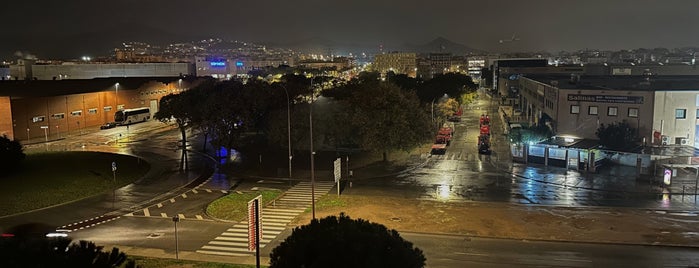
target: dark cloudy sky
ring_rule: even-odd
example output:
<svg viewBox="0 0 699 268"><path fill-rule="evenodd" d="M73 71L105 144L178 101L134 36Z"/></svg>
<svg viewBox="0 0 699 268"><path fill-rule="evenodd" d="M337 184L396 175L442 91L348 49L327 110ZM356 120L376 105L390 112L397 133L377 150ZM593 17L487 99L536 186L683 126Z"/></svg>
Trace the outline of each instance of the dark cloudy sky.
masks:
<svg viewBox="0 0 699 268"><path fill-rule="evenodd" d="M236 0L110 0L5 0L0 9L0 17L3 21L0 55L3 59L17 51L24 51L46 58L85 53L110 53L99 47L108 44L117 44L125 38L142 39L153 42L163 39L181 39L211 37L261 42L292 43L307 39L321 39L347 44L377 45L382 43L387 49L407 43L420 44L441 37L475 48L493 51L520 50L543 50L552 51L588 48L609 49L699 46L699 0L436 0L426 1L404 0L293 0L242 1ZM500 45L497 40L509 38L514 32L522 40Z"/></svg>

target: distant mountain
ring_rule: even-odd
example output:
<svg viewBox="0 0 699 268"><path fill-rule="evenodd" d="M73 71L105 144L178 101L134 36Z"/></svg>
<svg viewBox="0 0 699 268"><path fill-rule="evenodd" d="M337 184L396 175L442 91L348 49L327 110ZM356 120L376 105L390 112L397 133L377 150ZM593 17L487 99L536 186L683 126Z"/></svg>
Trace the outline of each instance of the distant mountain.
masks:
<svg viewBox="0 0 699 268"><path fill-rule="evenodd" d="M6 47L0 43L0 49L4 54L0 56L10 59L15 58L14 51L20 51L26 54L36 55L39 59L75 59L84 56L107 56L113 54L113 49L121 46L122 42L135 41L147 43L154 45L164 45L179 42L189 42L193 40L200 40L206 38L200 37L185 36L160 29L137 24L124 24L117 27L104 29L97 32L86 32L69 35L47 34L27 34L14 37L13 41L14 47Z"/></svg>
<svg viewBox="0 0 699 268"><path fill-rule="evenodd" d="M442 37L439 37L425 44L419 45L406 45L405 50L408 51L414 51L420 53L451 53L457 55L462 55L482 53L484 52L481 50L475 49L462 44L457 43Z"/></svg>
<svg viewBox="0 0 699 268"><path fill-rule="evenodd" d="M330 40L319 38L312 38L284 44L278 43L267 43L270 45L292 49L304 53L319 53L326 54L342 52L349 52L358 53L365 52L371 54L380 53L378 43L374 45L350 44L343 44ZM463 55L483 53L484 51L472 48L449 40L445 38L439 37L427 43L418 45L412 44L408 44L401 46L390 46L385 52L398 51L424 53L433 53L438 52L451 53L455 55Z"/></svg>

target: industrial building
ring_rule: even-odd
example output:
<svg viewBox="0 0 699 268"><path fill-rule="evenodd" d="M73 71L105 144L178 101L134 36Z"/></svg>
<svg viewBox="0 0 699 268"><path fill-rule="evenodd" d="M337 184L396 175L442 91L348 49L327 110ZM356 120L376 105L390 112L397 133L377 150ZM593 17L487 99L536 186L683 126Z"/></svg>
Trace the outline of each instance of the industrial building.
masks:
<svg viewBox="0 0 699 268"><path fill-rule="evenodd" d="M568 75L525 75L518 77L521 100L522 115L528 122L548 124L558 136L582 139L597 139L595 133L601 124L609 124L625 121L638 130L638 136L648 144L661 145L687 145L699 148L699 84L699 76L694 76L606 75L602 76Z"/></svg>
<svg viewBox="0 0 699 268"><path fill-rule="evenodd" d="M99 126L107 122L114 121L114 115L117 110L141 107L150 107L151 116L157 112L160 98L166 95L180 92L196 85L201 82L204 78L174 76L176 77L130 77L65 80L10 80L0 81L0 135L25 142L51 140L70 134L80 133L86 129Z"/></svg>

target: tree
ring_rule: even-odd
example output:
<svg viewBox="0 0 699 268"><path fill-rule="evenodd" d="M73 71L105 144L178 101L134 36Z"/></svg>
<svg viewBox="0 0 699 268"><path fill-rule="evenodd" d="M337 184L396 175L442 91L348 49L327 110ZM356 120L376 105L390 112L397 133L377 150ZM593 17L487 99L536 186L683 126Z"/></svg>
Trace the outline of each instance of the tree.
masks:
<svg viewBox="0 0 699 268"><path fill-rule="evenodd" d="M625 119L621 122L617 122L607 125L601 124L597 130L596 135L600 140L599 144L606 148L614 150L620 150L629 149L635 146L638 141L637 130L631 126Z"/></svg>
<svg viewBox="0 0 699 268"><path fill-rule="evenodd" d="M459 97L463 94L476 89L476 85L473 82L470 76L461 74L451 73L446 74L438 75L422 84L421 83L417 89L417 94L422 103L429 103L434 99L442 96L445 94L453 98Z"/></svg>
<svg viewBox="0 0 699 268"><path fill-rule="evenodd" d="M533 126L517 128L513 128L508 132L507 137L511 142L516 144L523 143L537 143L549 139L553 134L550 128L544 124L533 125Z"/></svg>
<svg viewBox="0 0 699 268"><path fill-rule="evenodd" d="M350 116L350 122L358 135L358 141L361 148L377 152L382 152L384 161L387 161L387 151L396 149L408 150L420 145L431 135L430 120L429 115L420 108L419 101L414 92L406 92L392 84L382 83L380 84L359 85L348 101L347 109Z"/></svg>
<svg viewBox="0 0 699 268"><path fill-rule="evenodd" d="M10 140L5 134L0 139L0 169L4 172L0 172L0 176L7 175L12 171L16 169L19 165L25 158L22 145L18 141L14 140Z"/></svg>
<svg viewBox="0 0 699 268"><path fill-rule="evenodd" d="M270 268L295 267L305 267L309 268L324 267L424 267L426 260L421 250L402 238L396 230L389 230L385 226L360 219L352 219L342 213L338 217L332 216L312 220L310 224L295 228L290 236L285 239L281 244L272 250L270 264Z"/></svg>
<svg viewBox="0 0 699 268"><path fill-rule="evenodd" d="M188 159L186 150L187 148L187 139L186 130L191 126L192 118L192 109L200 109L196 105L192 103L191 98L189 98L190 91L186 91L179 94L170 94L161 98L158 112L154 116L155 118L164 123L174 121L180 131L182 139L181 144L182 153L179 170L188 171Z"/></svg>

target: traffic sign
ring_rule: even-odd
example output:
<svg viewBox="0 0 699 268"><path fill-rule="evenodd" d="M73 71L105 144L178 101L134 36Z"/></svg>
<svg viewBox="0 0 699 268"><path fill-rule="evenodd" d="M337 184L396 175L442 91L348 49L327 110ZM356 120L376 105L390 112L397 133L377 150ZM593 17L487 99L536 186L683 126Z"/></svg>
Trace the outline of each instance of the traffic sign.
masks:
<svg viewBox="0 0 699 268"><path fill-rule="evenodd" d="M337 158L334 162L334 174L335 182L337 182L340 180L341 176L341 158Z"/></svg>

